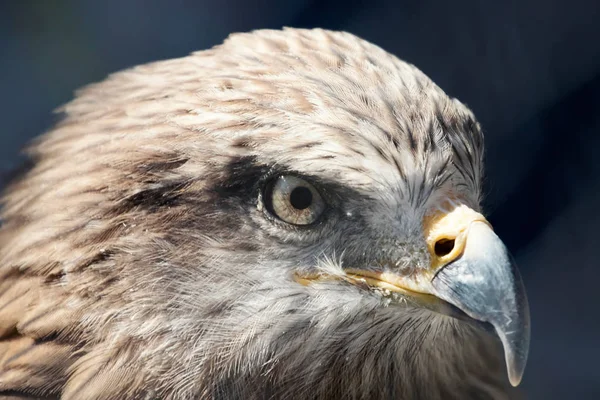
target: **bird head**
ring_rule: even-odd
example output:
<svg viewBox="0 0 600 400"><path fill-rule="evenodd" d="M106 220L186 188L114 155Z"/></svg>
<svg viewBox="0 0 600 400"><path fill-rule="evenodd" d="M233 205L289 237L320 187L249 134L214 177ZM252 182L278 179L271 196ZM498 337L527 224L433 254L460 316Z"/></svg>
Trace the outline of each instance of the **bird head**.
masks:
<svg viewBox="0 0 600 400"><path fill-rule="evenodd" d="M419 70L375 46L346 33L286 29L234 35L220 46L185 58L151 64L111 76L107 81L84 89L64 110L67 118L32 148L38 163L6 197L3 261L38 279L40 298L28 306L31 316L20 321L21 334L39 338L49 331L81 350L66 372L66 393L75 397L102 386L105 394L151 392L166 398L261 396L446 398L504 394L506 375L514 386L520 382L528 353L529 315L524 288L511 256L480 210L484 136L472 113L458 101L450 98ZM37 326L49 303L63 313L63 325ZM110 385L119 370L122 383ZM44 260L30 250L46 250Z"/></svg>

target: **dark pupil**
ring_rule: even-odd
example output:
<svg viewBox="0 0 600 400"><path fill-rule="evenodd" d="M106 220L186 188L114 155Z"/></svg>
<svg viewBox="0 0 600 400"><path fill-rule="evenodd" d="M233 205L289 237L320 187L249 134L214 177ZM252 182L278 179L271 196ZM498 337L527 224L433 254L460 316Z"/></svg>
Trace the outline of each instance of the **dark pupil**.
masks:
<svg viewBox="0 0 600 400"><path fill-rule="evenodd" d="M305 187L299 186L292 190L290 197L290 203L295 209L302 210L308 208L312 203L313 196L311 191Z"/></svg>

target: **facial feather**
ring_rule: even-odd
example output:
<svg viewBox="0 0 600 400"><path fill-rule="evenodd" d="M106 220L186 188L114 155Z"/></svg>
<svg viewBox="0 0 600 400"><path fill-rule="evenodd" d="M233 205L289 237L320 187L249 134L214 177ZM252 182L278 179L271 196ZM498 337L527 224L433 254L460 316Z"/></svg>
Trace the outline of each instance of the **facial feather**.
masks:
<svg viewBox="0 0 600 400"><path fill-rule="evenodd" d="M295 271L322 273L343 278L347 267L375 265L383 258L397 260L392 267L409 274L429 263L420 223L427 209L451 195L476 209L480 198L483 140L479 126L468 108L449 98L419 70L367 42L343 32L287 29L232 35L223 45L182 58L149 64L109 76L107 80L80 90L76 99L62 108L64 119L28 149L36 164L4 195L0 236L0 275L19 290L0 292L0 306L16 301L20 308L0 317L1 346L7 346L12 335L34 338L31 349L48 340L63 346L38 365L23 352L22 370L40 372L40 382L28 387L12 376L11 364L0 365L0 390L75 399L158 398L170 399L235 398L505 398L509 394L497 342L466 324L337 280L304 287L292 279ZM268 216L263 200L265 182L286 173L312 181L327 202L328 214L315 226L306 229L288 226Z"/></svg>

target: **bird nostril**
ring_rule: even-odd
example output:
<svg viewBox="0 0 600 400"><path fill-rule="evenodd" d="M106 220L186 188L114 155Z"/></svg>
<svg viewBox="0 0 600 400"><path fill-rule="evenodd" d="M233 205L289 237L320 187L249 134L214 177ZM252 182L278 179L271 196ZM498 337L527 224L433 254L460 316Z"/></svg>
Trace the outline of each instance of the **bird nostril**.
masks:
<svg viewBox="0 0 600 400"><path fill-rule="evenodd" d="M435 243L434 249L435 253L438 257L442 257L447 255L451 253L453 249L455 244L455 240L453 239L448 239L444 238L439 240Z"/></svg>

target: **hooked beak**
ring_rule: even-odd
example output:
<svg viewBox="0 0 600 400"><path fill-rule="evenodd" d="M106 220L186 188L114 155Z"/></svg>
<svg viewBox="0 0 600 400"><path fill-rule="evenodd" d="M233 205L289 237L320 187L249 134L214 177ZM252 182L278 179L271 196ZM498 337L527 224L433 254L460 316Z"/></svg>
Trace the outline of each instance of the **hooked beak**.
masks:
<svg viewBox="0 0 600 400"><path fill-rule="evenodd" d="M378 272L364 269L348 269L346 277L349 282L401 293L427 308L455 316L455 307L472 319L492 324L503 345L510 383L515 387L520 383L527 360L530 336L530 322L528 302L520 275L508 250L482 215L465 206L449 203L448 209L439 210L423 219L424 232L431 261L430 267L409 276L405 276L389 271ZM312 277L296 277L300 283L309 284L316 279Z"/></svg>
<svg viewBox="0 0 600 400"><path fill-rule="evenodd" d="M473 319L489 323L493 326L503 345L509 380L513 386L517 386L521 381L527 360L530 336L530 320L528 303L523 283L512 257L502 242L487 223L479 221L470 222L464 232L464 243L461 253L454 259L446 263L438 269L431 282L433 295L457 307Z"/></svg>
<svg viewBox="0 0 600 400"><path fill-rule="evenodd" d="M428 246L433 246L432 263L436 272L431 281L431 294L455 306L474 320L491 323L502 343L510 382L515 387L521 382L529 350L530 327L529 308L523 282L512 257L505 246L482 215L464 206L460 206L449 212L435 216L424 225L429 229L427 237ZM454 247L446 254L435 251L435 245L439 246L445 240L454 240Z"/></svg>

